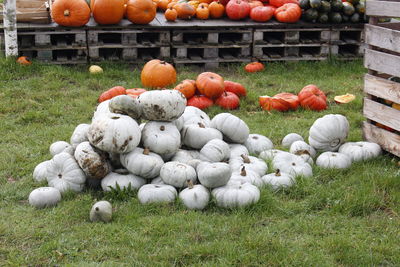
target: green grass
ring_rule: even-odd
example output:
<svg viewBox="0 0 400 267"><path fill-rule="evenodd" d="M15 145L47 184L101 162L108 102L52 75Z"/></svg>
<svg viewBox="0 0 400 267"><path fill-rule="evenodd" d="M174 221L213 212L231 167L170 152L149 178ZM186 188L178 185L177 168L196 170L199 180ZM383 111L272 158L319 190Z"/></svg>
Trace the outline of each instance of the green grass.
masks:
<svg viewBox="0 0 400 267"><path fill-rule="evenodd" d="M137 266L347 266L400 265L400 218L400 185L398 159L386 154L374 160L353 164L350 169L342 171L323 170L315 167L313 178L301 180L293 187L285 191L273 193L264 188L258 204L244 209L223 211L212 202L204 212L187 211L181 204L141 206L136 197L113 201L114 217L111 224L89 223L89 211L94 202L105 197L101 192L85 192L81 194L67 194L56 208L37 210L28 205L27 198L30 192L39 185L33 181L32 172L37 164L50 158L48 150L50 143L59 140L69 140L73 130L79 123L89 122L99 93L112 86L140 87L139 68L123 64L102 64L104 75L89 76L86 66L68 67L43 65L36 62L30 67L17 66L12 60L0 59L0 188L0 265L24 266L28 265L119 266L124 265ZM339 113L347 116L351 124L350 141L361 140L363 73L362 62L332 62L314 63L268 63L264 72L255 74L246 74L240 65L231 65L218 70L225 78L243 83L250 93L241 103L241 108L231 112L247 122L252 132L269 136L278 148L282 138L292 131L307 137L313 121L324 114ZM301 110L285 113L260 111L257 96L285 91L297 93L304 85L315 83L328 93L330 101L329 109L320 113ZM348 105L337 105L332 101L333 95L352 93L358 98ZM199 71L180 69L178 79L195 78ZM207 113L214 115L223 110L212 108Z"/></svg>

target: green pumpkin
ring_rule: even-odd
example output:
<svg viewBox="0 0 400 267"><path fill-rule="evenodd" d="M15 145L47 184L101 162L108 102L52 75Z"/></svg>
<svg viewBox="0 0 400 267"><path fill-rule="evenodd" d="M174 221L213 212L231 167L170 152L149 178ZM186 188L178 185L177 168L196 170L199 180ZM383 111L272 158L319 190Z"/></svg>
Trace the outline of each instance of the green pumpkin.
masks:
<svg viewBox="0 0 400 267"><path fill-rule="evenodd" d="M303 20L307 21L308 22L315 22L317 20L318 16L318 11L316 9L312 8L311 8L307 10L303 13Z"/></svg>
<svg viewBox="0 0 400 267"><path fill-rule="evenodd" d="M318 21L319 23L323 23L324 24L329 22L329 17L328 13L320 13L318 17Z"/></svg>
<svg viewBox="0 0 400 267"><path fill-rule="evenodd" d="M343 7L342 11L344 15L351 16L355 13L355 9L353 5L352 4L347 2L343 2Z"/></svg>
<svg viewBox="0 0 400 267"><path fill-rule="evenodd" d="M353 23L359 23L360 21L360 15L359 13L355 13L350 17L350 21Z"/></svg>
<svg viewBox="0 0 400 267"><path fill-rule="evenodd" d="M362 2L361 2L356 5L355 6L356 12L361 14L365 14L365 4Z"/></svg>
<svg viewBox="0 0 400 267"><path fill-rule="evenodd" d="M330 12L329 19L332 23L341 23L343 19L342 20L342 15L338 12L332 12L331 14Z"/></svg>
<svg viewBox="0 0 400 267"><path fill-rule="evenodd" d="M335 12L340 12L342 10L343 6L343 2L340 0L332 0L331 3L331 10Z"/></svg>
<svg viewBox="0 0 400 267"><path fill-rule="evenodd" d="M309 0L300 0L299 3L300 7L305 10L309 9L310 8L310 4Z"/></svg>
<svg viewBox="0 0 400 267"><path fill-rule="evenodd" d="M321 1L321 5L319 9L317 10L320 12L325 13L329 13L331 10L331 6L330 2L326 1Z"/></svg>
<svg viewBox="0 0 400 267"><path fill-rule="evenodd" d="M320 8L321 4L321 0L310 0L310 5L311 7L316 9Z"/></svg>

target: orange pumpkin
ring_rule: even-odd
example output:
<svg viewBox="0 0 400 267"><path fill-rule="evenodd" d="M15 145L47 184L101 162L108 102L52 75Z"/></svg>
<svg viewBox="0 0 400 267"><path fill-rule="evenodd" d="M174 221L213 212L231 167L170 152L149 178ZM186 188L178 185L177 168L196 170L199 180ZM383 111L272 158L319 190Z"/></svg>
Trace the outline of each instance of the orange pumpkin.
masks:
<svg viewBox="0 0 400 267"><path fill-rule="evenodd" d="M246 72L255 72L262 71L264 68L264 64L263 64L259 62L252 62L248 64L244 68Z"/></svg>
<svg viewBox="0 0 400 267"><path fill-rule="evenodd" d="M199 19L207 20L209 17L209 11L207 7L201 4L200 4L198 8L196 10L196 17Z"/></svg>
<svg viewBox="0 0 400 267"><path fill-rule="evenodd" d="M291 93L283 92L281 93L279 93L274 96L276 98L280 98L286 100L290 105L292 110L296 110L300 104L298 96Z"/></svg>
<svg viewBox="0 0 400 267"><path fill-rule="evenodd" d="M120 86L115 86L102 93L99 97L98 101L99 103L104 101L107 100L111 99L116 96L118 95L122 95L126 94L126 90L124 87Z"/></svg>
<svg viewBox="0 0 400 267"><path fill-rule="evenodd" d="M213 0L199 0L200 5L201 3L205 3L209 4L213 2Z"/></svg>
<svg viewBox="0 0 400 267"><path fill-rule="evenodd" d="M220 18L224 15L225 11L225 7L218 1L216 2L214 2L210 3L208 8L209 8L210 17L213 18Z"/></svg>
<svg viewBox="0 0 400 267"><path fill-rule="evenodd" d="M260 106L261 106L263 110L272 111L270 110L287 111L292 108L291 107L290 103L284 99L283 98L275 97L264 96L260 96L259 99Z"/></svg>
<svg viewBox="0 0 400 267"><path fill-rule="evenodd" d="M199 74L196 80L196 86L200 93L210 98L214 99L219 97L224 91L224 79L219 75L215 73L211 72L204 72L200 74Z"/></svg>
<svg viewBox="0 0 400 267"><path fill-rule="evenodd" d="M25 56L20 56L22 57L17 57L19 58L15 61L21 65L25 65L25 66L33 64L32 63L32 62L29 58Z"/></svg>
<svg viewBox="0 0 400 267"><path fill-rule="evenodd" d="M73 27L80 27L84 25L89 21L90 17L90 9L87 3L83 0L69 1L71 0L57 0L52 4L51 15L54 21L58 24L62 26Z"/></svg>
<svg viewBox="0 0 400 267"><path fill-rule="evenodd" d="M143 68L141 74L141 80L142 84L146 87L157 88L163 88L176 82L176 71L174 67L170 64L164 61L162 61L155 59L146 63Z"/></svg>
<svg viewBox="0 0 400 267"><path fill-rule="evenodd" d="M164 15L167 21L175 21L177 18L177 11L171 7L169 8L165 11Z"/></svg>
<svg viewBox="0 0 400 267"><path fill-rule="evenodd" d="M179 91L183 94L184 94L187 99L189 99L194 96L196 90L195 83L193 83L193 80L183 80L182 82L177 85L174 89Z"/></svg>
<svg viewBox="0 0 400 267"><path fill-rule="evenodd" d="M146 92L146 90L142 88L134 88L130 89L126 89L126 94L134 98L136 98L141 94L145 92Z"/></svg>
<svg viewBox="0 0 400 267"><path fill-rule="evenodd" d="M157 7L162 10L166 10L168 5L170 2L167 0L159 0L157 4Z"/></svg>
<svg viewBox="0 0 400 267"><path fill-rule="evenodd" d="M253 0L255 1L250 1L249 4L250 4L250 8L253 9L253 8L258 6L262 7L264 6L262 2L257 0Z"/></svg>
<svg viewBox="0 0 400 267"><path fill-rule="evenodd" d="M95 0L94 3L92 12L93 14L94 19L97 23L102 24L108 25L111 24L118 24L122 19L124 15L124 0Z"/></svg>
<svg viewBox="0 0 400 267"><path fill-rule="evenodd" d="M178 18L183 19L189 19L195 15L196 13L196 11L194 7L186 2L181 2L174 5L173 8L176 9L176 10L178 14Z"/></svg>
<svg viewBox="0 0 400 267"><path fill-rule="evenodd" d="M156 14L156 6L153 2L152 0L129 0L127 4L127 17L130 22L137 24L147 24L149 23L155 18Z"/></svg>

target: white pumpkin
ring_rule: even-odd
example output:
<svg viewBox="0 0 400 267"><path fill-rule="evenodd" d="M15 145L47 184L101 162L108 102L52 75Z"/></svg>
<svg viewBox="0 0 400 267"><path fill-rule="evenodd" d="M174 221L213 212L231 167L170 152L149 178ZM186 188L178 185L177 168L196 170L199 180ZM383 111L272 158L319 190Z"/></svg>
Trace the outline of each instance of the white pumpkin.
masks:
<svg viewBox="0 0 400 267"><path fill-rule="evenodd" d="M263 186L263 182L259 174L251 170L246 170L246 167L243 166L241 170L239 171L232 172L232 175L230 179L227 184L229 184L228 185L239 181L239 182L243 183L247 182L252 184L260 188Z"/></svg>
<svg viewBox="0 0 400 267"><path fill-rule="evenodd" d="M213 188L221 186L226 185L229 180L231 176L231 170L228 164L219 162L217 163L202 162L198 164L196 169L198 177L199 182L203 185L208 188Z"/></svg>
<svg viewBox="0 0 400 267"><path fill-rule="evenodd" d="M141 137L141 133L138 124L129 116L111 113L111 114L101 116L92 122L88 132L88 138L90 143L101 150L113 153L127 153L133 150L139 144Z"/></svg>
<svg viewBox="0 0 400 267"><path fill-rule="evenodd" d="M181 142L181 137L180 133L177 128L173 123L153 121L147 122L142 131L142 140L143 146L148 148L152 151L159 154L168 154L175 153L179 149Z"/></svg>
<svg viewBox="0 0 400 267"><path fill-rule="evenodd" d="M185 125L182 130L181 133L182 139L182 143L188 147L196 149L200 149L209 141L213 139L223 139L222 133L216 129L207 127L200 123L199 124L195 124Z"/></svg>
<svg viewBox="0 0 400 267"><path fill-rule="evenodd" d="M153 179L152 179L150 183L153 184L161 184L165 185L165 184L161 177L159 176L157 177Z"/></svg>
<svg viewBox="0 0 400 267"><path fill-rule="evenodd" d="M117 184L120 189L128 188L130 186L131 189L138 189L145 184L146 184L146 180L140 177L128 172L127 170L123 169L117 169L105 176L101 181L101 186L104 192L105 191L111 191L113 187L113 189L117 189Z"/></svg>
<svg viewBox="0 0 400 267"><path fill-rule="evenodd" d="M332 152L328 151L329 152L325 152L320 155L319 156L316 161L316 165L321 167L324 168L330 168L343 169L348 168L350 167L352 162L350 157L345 154L336 152Z"/></svg>
<svg viewBox="0 0 400 267"><path fill-rule="evenodd" d="M129 171L134 174L146 179L151 179L159 176L161 168L164 164L163 160L158 154L151 152L148 149L136 148L129 153L120 155L122 165Z"/></svg>
<svg viewBox="0 0 400 267"><path fill-rule="evenodd" d="M74 130L70 139L70 143L74 149L81 143L88 140L87 134L90 126L90 124L79 124Z"/></svg>
<svg viewBox="0 0 400 267"><path fill-rule="evenodd" d="M310 177L313 174L311 165L306 162L300 157L296 155L289 153L279 153L279 154L275 156L272 162L273 166L275 170L279 169L282 172L287 173L295 177L298 176Z"/></svg>
<svg viewBox="0 0 400 267"><path fill-rule="evenodd" d="M210 118L209 117L205 112L200 109L196 107L191 106L187 106L185 109L184 113L182 115L184 125L195 124L201 123L206 126L204 127L209 127L211 122Z"/></svg>
<svg viewBox="0 0 400 267"><path fill-rule="evenodd" d="M70 154L73 155L73 147L68 143L64 141L57 141L53 143L50 146L49 151L50 149L50 154L53 156L60 153L65 152Z"/></svg>
<svg viewBox="0 0 400 267"><path fill-rule="evenodd" d="M223 141L219 139L212 139L203 146L200 151L200 160L205 161L212 162L216 162L225 161L229 159L230 155L230 149L228 144Z"/></svg>
<svg viewBox="0 0 400 267"><path fill-rule="evenodd" d="M291 153L282 150L274 149L268 149L270 150L266 150L262 151L259 155L259 158L264 160L267 161L272 161L276 155L284 153L290 154Z"/></svg>
<svg viewBox="0 0 400 267"><path fill-rule="evenodd" d="M43 162L42 162L38 164L35 168L33 173L33 177L35 181L40 182L45 181L47 178L47 166L50 162L50 160L48 160Z"/></svg>
<svg viewBox="0 0 400 267"><path fill-rule="evenodd" d="M316 156L316 152L314 148L305 142L303 141L296 141L291 144L289 152L296 155L300 155L304 154L309 155L313 158Z"/></svg>
<svg viewBox="0 0 400 267"><path fill-rule="evenodd" d="M49 186L57 188L61 193L71 190L77 192L79 192L83 190L86 179L85 173L81 169L73 156L67 153L63 152L54 156L50 162L47 166L47 179Z"/></svg>
<svg viewBox="0 0 400 267"><path fill-rule="evenodd" d="M90 220L93 222L100 222L98 221L104 222L106 223L111 221L112 217L112 206L110 202L106 201L99 201L94 204L90 212Z"/></svg>
<svg viewBox="0 0 400 267"><path fill-rule="evenodd" d="M208 189L202 185L200 184L194 185L191 183L189 183L187 188L186 188L179 193L179 197L182 202L188 209L195 210L202 210L206 207L209 202L210 198L210 193Z"/></svg>
<svg viewBox="0 0 400 267"><path fill-rule="evenodd" d="M328 114L316 120L311 127L309 131L309 144L317 150L324 152L325 151L338 151L339 147L344 143L348 135L349 131L349 123L346 117L342 115L338 114Z"/></svg>
<svg viewBox="0 0 400 267"><path fill-rule="evenodd" d="M249 134L248 138L247 139L244 144L250 153L258 156L261 152L265 150L272 149L273 145L272 141L268 138L262 135L258 134Z"/></svg>
<svg viewBox="0 0 400 267"><path fill-rule="evenodd" d="M173 186L169 185L155 184L147 184L142 186L139 190L137 195L139 200L141 204L157 203L164 202L174 202L177 196L177 192L176 190Z"/></svg>
<svg viewBox="0 0 400 267"><path fill-rule="evenodd" d="M189 150L179 149L175 154L171 161L176 161L187 164L187 162L188 162L193 159L199 159L200 155L200 152L195 150Z"/></svg>
<svg viewBox="0 0 400 267"><path fill-rule="evenodd" d="M119 95L112 98L109 103L109 108L111 112L112 113L123 114L128 116L134 119L135 120L140 120L141 116L141 111L142 113L141 107L138 102L137 99L127 95Z"/></svg>
<svg viewBox="0 0 400 267"><path fill-rule="evenodd" d="M253 156L243 155L239 156L241 157L232 158L229 160L229 164L233 172L234 171L240 171L243 166L245 166L246 170L251 170L255 172L261 176L265 174L268 168L267 163L263 160Z"/></svg>
<svg viewBox="0 0 400 267"><path fill-rule="evenodd" d="M230 150L230 158L240 157L243 154L248 155L249 153L249 152L246 146L239 144L229 144Z"/></svg>
<svg viewBox="0 0 400 267"><path fill-rule="evenodd" d="M180 117L183 113L185 109L186 105L186 97L182 93L177 90L151 90L143 93L137 98L142 110L142 117L148 120L159 121L172 121Z"/></svg>
<svg viewBox="0 0 400 267"><path fill-rule="evenodd" d="M339 147L339 152L348 155L354 162L368 160L376 157L380 155L382 152L380 145L370 142L364 142L360 141L362 142L348 142Z"/></svg>
<svg viewBox="0 0 400 267"><path fill-rule="evenodd" d="M282 146L289 149L293 142L298 141L304 141L303 137L300 135L296 133L289 133L289 134L285 136L282 140Z"/></svg>
<svg viewBox="0 0 400 267"><path fill-rule="evenodd" d="M93 121L100 117L104 115L107 115L112 114L112 113L109 108L109 106L110 100L106 100L102 102L97 106L92 118L92 122Z"/></svg>
<svg viewBox="0 0 400 267"><path fill-rule="evenodd" d="M218 130L222 133L225 140L229 142L243 144L247 139L249 135L249 129L246 123L238 117L229 113L218 113L211 121L210 126Z"/></svg>
<svg viewBox="0 0 400 267"><path fill-rule="evenodd" d="M99 150L94 147L87 141L86 141L79 144L76 148L74 155L77 162L84 172L87 178L101 179L105 177L111 170L111 166L107 159L107 154L104 152Z"/></svg>
<svg viewBox="0 0 400 267"><path fill-rule="evenodd" d="M239 182L231 184L216 188L212 190L212 196L215 198L217 206L225 208L231 208L242 207L250 205L258 202L260 197L260 190L255 186L249 183L242 183Z"/></svg>
<svg viewBox="0 0 400 267"><path fill-rule="evenodd" d="M175 120L172 121L171 123L172 123L176 126L179 131L181 131L184 125L184 119L182 114L180 117Z"/></svg>
<svg viewBox="0 0 400 267"><path fill-rule="evenodd" d="M271 186L272 189L275 190L292 186L295 182L295 178L291 175L286 173L282 173L278 168L275 173L271 173L263 176L261 178L265 186L266 185Z"/></svg>
<svg viewBox="0 0 400 267"><path fill-rule="evenodd" d="M36 208L42 208L55 206L61 199L61 195L60 191L56 188L50 187L42 187L35 189L29 194L29 199L28 197L29 204Z"/></svg>
<svg viewBox="0 0 400 267"><path fill-rule="evenodd" d="M197 179L197 175L195 169L192 167L186 164L178 162L176 162L170 161L172 162L168 162L163 165L160 171L160 176L164 183L167 184L174 186L178 188L186 187L188 182L189 181L193 183L195 183Z"/></svg>

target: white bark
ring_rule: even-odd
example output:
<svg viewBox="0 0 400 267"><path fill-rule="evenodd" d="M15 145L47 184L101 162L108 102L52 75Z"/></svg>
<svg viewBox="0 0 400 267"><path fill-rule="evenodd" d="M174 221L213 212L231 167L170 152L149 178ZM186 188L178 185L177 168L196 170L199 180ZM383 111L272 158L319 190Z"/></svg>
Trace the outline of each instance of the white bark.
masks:
<svg viewBox="0 0 400 267"><path fill-rule="evenodd" d="M18 54L18 47L16 15L16 0L6 0L4 1L3 18L4 27L5 47L5 53L6 57L13 56L17 56Z"/></svg>

